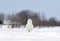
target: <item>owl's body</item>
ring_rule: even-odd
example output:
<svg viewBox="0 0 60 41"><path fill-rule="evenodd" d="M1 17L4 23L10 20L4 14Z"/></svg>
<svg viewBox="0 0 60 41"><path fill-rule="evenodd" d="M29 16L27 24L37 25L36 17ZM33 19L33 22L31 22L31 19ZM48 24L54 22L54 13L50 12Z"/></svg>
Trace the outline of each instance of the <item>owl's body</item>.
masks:
<svg viewBox="0 0 60 41"><path fill-rule="evenodd" d="M33 27L32 20L30 19L28 19L26 26L26 31L28 32L32 31Z"/></svg>

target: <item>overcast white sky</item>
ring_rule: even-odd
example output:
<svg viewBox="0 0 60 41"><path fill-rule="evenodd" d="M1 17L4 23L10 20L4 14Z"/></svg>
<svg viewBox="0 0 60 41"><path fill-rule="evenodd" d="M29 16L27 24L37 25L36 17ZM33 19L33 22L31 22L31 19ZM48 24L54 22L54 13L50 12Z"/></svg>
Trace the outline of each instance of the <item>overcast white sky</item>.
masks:
<svg viewBox="0 0 60 41"><path fill-rule="evenodd" d="M25 9L30 9L28 10L39 12L40 10L41 13L45 13L45 14L48 18L53 16L59 19L60 21L60 0L0 0L0 12L4 12L6 14L16 12L18 12Z"/></svg>

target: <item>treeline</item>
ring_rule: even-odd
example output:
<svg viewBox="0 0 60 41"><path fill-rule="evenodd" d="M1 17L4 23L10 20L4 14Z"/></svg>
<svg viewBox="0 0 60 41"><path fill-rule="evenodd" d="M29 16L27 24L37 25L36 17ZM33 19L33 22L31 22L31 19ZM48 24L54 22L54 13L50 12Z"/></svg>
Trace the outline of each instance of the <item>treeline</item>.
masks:
<svg viewBox="0 0 60 41"><path fill-rule="evenodd" d="M41 17L40 13L36 12L33 12L29 10L23 10L15 14L8 14L6 18L6 19L11 21L12 22L21 23L21 25L26 25L28 19L32 19L34 27L35 26L60 26L60 21L56 21L58 20L54 17L52 17L48 19L45 18L45 15L44 15ZM5 19L5 17L0 17L1 20ZM1 13L0 16L2 15Z"/></svg>

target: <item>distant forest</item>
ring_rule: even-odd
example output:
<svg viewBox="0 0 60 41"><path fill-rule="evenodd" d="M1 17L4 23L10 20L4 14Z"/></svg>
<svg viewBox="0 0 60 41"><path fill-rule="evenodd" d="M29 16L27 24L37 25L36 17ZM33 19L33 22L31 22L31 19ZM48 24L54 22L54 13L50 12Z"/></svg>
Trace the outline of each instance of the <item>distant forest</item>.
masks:
<svg viewBox="0 0 60 41"><path fill-rule="evenodd" d="M23 10L19 12L14 14L13 13L11 14L5 15L4 13L0 13L0 23L4 23L2 22L6 19L8 21L19 23L21 23L21 25L26 25L27 24L27 20L30 19L32 19L34 27L35 26L60 26L60 21L56 21L58 20L54 17L52 17L48 19L46 19L45 15L40 15L40 13L31 11L29 10ZM42 16L42 17L41 18L41 16Z"/></svg>

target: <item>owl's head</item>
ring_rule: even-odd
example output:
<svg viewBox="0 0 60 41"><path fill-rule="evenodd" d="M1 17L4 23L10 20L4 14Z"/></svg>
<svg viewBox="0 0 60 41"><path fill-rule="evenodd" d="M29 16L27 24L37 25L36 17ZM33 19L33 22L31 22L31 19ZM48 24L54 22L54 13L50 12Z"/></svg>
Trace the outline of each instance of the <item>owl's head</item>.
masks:
<svg viewBox="0 0 60 41"><path fill-rule="evenodd" d="M32 20L30 19L29 18L27 22L29 23L32 23Z"/></svg>

